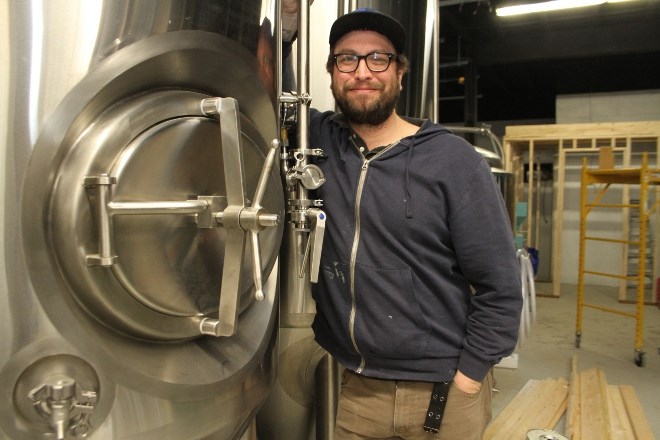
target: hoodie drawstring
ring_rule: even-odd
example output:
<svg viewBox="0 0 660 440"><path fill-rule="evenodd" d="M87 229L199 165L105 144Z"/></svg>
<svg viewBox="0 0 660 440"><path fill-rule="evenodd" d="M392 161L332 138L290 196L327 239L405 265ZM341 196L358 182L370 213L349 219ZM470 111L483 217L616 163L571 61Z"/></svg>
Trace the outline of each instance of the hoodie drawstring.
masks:
<svg viewBox="0 0 660 440"><path fill-rule="evenodd" d="M405 178L404 189L406 196L405 204L406 212L406 218L414 218L414 210L412 196L410 189L410 184L409 169L411 162L413 153L413 149L415 137L413 136L412 142L410 142L406 161L405 170Z"/></svg>

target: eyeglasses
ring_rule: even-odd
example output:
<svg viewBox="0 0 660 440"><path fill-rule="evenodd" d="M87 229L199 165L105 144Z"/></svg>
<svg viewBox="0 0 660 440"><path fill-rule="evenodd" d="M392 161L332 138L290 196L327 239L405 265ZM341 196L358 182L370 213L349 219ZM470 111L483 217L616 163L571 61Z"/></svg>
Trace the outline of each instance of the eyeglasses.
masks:
<svg viewBox="0 0 660 440"><path fill-rule="evenodd" d="M360 60L364 59L369 70L373 72L382 72L388 69L389 66L392 59L398 57L393 53L373 52L365 55L347 54L340 54L332 55L338 70L343 73L350 73L356 71L359 65Z"/></svg>

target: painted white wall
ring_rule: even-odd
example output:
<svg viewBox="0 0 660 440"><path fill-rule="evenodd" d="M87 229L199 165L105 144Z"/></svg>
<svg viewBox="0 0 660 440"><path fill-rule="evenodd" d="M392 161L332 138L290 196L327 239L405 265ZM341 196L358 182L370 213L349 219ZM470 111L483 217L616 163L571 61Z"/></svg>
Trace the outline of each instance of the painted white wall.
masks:
<svg viewBox="0 0 660 440"><path fill-rule="evenodd" d="M337 13L338 7L337 0L316 0L310 8L310 93L312 97L312 107L322 111L334 109L335 105L334 99L330 90L330 76L326 71L325 66L329 50L328 38L331 26L337 17Z"/></svg>
<svg viewBox="0 0 660 440"><path fill-rule="evenodd" d="M570 95L559 95L556 99L556 124L573 123L618 122L628 122L654 120L660 120L660 90L648 90L644 91Z"/></svg>

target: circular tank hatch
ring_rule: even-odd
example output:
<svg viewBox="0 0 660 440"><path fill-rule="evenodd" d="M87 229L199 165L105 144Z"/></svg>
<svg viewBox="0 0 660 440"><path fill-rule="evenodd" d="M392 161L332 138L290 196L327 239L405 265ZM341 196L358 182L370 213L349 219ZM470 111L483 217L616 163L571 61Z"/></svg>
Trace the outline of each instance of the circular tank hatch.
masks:
<svg viewBox="0 0 660 440"><path fill-rule="evenodd" d="M200 336L199 323L202 318L217 315L225 251L225 227L199 227L195 214L140 211L125 215L113 215L109 229L114 258L110 264L92 264L89 257L101 247L98 226L104 220L98 210L101 203L128 204L161 204L199 201L199 197L212 197L221 205L226 205L225 180L219 121L201 114L200 103L207 96L187 91L166 90L143 94L120 102L101 114L73 144L58 169L51 195L48 228L55 259L75 299L98 320L115 329L142 338L164 340L179 340ZM246 197L254 193L264 161L264 141L247 118L241 117L241 143L244 162ZM264 272L269 273L276 259L281 237L281 226L265 229L259 234ZM283 198L278 176L273 171L262 204L268 212L283 214ZM248 245L242 267L239 309L244 310L252 300L252 263ZM95 186L83 184L97 175L113 179L107 200L102 200Z"/></svg>
<svg viewBox="0 0 660 440"><path fill-rule="evenodd" d="M100 240L100 227L107 219L98 207L114 204L166 204L199 206L200 200L221 211L227 194L223 140L218 118L202 110L202 102L211 97L232 96L238 104L234 121L241 121L235 136L243 157L245 206L250 206L271 140L278 136L272 102L260 82L252 54L232 41L216 34L193 31L180 31L149 37L125 48L101 62L67 94L47 120L32 151L22 191L21 232L30 280L41 306L60 335L90 364L104 366L100 374L128 387L153 395L177 400L212 398L230 385L246 380L266 390L271 380L268 362L275 341L277 264L283 221L258 233L266 300L253 301L253 279L250 246L246 247L244 256L224 255L236 232L206 220L200 226L198 208L177 214L148 212L130 215L114 208L108 226L110 240ZM240 273L240 288L234 290L239 317L232 337L201 337L201 324L217 317L221 292L223 265L230 260L241 269L226 272ZM281 180L276 166L270 173L261 205L269 213L284 216L284 198ZM232 60L232 69L227 69L227 60Z"/></svg>

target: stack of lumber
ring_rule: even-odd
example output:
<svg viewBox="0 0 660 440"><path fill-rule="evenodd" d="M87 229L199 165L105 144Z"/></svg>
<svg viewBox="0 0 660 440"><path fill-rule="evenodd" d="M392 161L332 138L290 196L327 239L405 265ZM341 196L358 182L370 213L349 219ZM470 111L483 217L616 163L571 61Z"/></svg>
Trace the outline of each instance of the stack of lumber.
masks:
<svg viewBox="0 0 660 440"><path fill-rule="evenodd" d="M566 428L568 436L573 440L607 439L618 440L655 440L640 403L633 387L626 385L613 385L607 384L604 371L593 368L579 373L574 370L571 374L571 383L567 411Z"/></svg>
<svg viewBox="0 0 660 440"><path fill-rule="evenodd" d="M500 413L487 428L483 440L525 440L527 432L533 429L550 429L554 427L565 412L567 407L568 393L568 383L566 379L560 378L559 379L529 380L512 400Z"/></svg>
<svg viewBox="0 0 660 440"><path fill-rule="evenodd" d="M526 384L485 430L484 440L525 440L527 432L533 429L554 429L565 413L566 436L572 440L655 440L633 387L626 385L608 385L603 370L593 368L577 373L575 358L572 364L570 383L563 379L529 380Z"/></svg>

